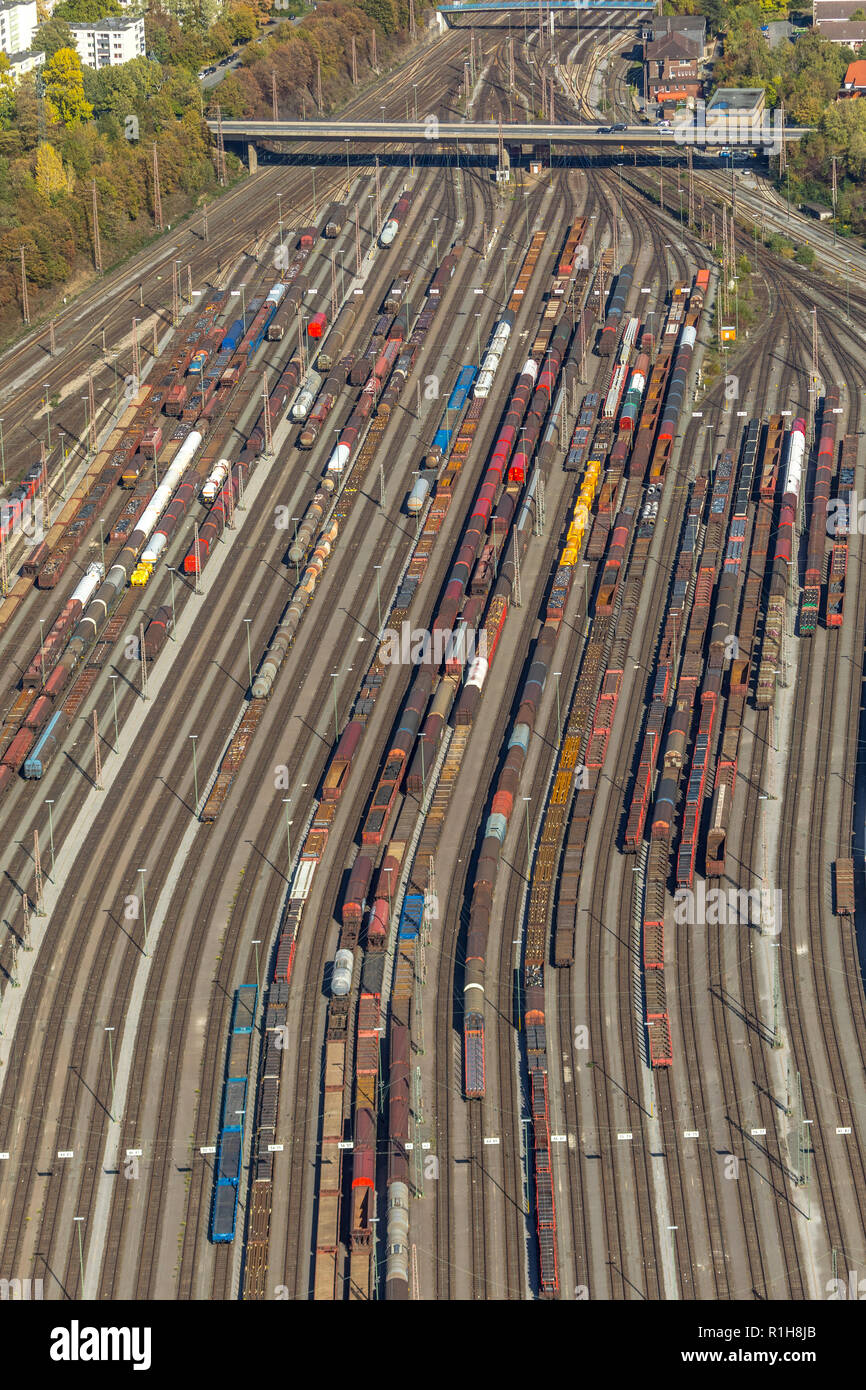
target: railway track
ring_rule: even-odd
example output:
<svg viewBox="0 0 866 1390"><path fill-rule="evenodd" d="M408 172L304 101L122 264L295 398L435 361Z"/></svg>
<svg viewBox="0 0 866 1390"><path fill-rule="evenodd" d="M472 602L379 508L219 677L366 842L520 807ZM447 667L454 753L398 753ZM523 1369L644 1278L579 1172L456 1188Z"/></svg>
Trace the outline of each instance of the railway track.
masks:
<svg viewBox="0 0 866 1390"><path fill-rule="evenodd" d="M780 964L788 1033L802 1088L802 1109L815 1119L807 1136L827 1227L827 1245L846 1256L850 1269L860 1257L866 1216L866 1168L853 1097L861 1084L866 1055L863 1036L856 1026L857 1011L846 1017L837 1000L828 959L831 935L845 928L829 912L827 856L839 857L846 844L853 815L856 742L847 745L838 807L834 814L830 809L833 757L832 738L848 706L842 692L850 693L857 653L855 645L850 662L837 660L850 645L851 617L849 592L848 633L827 633L823 643L819 632L801 646L792 723L793 745L786 778L786 795L793 807L793 816L782 816L779 855L779 882L786 885L786 939L779 942ZM808 972L797 965L803 930L799 904L801 837L795 827L807 825L806 889L808 896ZM835 333L828 343L838 381L856 382L857 361ZM858 1041L859 1083L845 1064L839 1036L852 1032ZM862 422L861 394L849 393L847 433L859 434ZM850 576L858 585L852 630L859 632L866 617L866 601L855 565ZM829 1138L836 1125L852 1129L842 1157ZM813 703L814 682L819 681L817 716Z"/></svg>
<svg viewBox="0 0 866 1390"><path fill-rule="evenodd" d="M153 773L155 776L160 766L171 765L170 746L171 741L169 736L164 745L160 744L159 751L152 761ZM330 689L329 682L324 677L316 694L316 702L319 708L324 706ZM207 756L209 761L216 757L222 736L217 732L212 744L203 745L202 751ZM340 634L347 643L351 638L351 620L347 620L344 624ZM237 665L235 657L241 657L240 643L236 643L232 661L232 665ZM251 566L255 564L255 559L249 561ZM183 714L184 708L180 707L179 712ZM174 692L175 701L178 693Z"/></svg>

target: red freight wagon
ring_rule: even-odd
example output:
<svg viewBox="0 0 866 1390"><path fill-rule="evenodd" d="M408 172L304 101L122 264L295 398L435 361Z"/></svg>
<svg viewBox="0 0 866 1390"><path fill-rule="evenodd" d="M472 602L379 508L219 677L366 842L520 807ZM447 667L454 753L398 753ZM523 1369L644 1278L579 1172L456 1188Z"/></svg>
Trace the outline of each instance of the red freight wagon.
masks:
<svg viewBox="0 0 866 1390"><path fill-rule="evenodd" d="M327 771L323 785L322 796L323 801L338 801L350 775L353 758L363 733L363 724L358 720L351 720L344 730Z"/></svg>

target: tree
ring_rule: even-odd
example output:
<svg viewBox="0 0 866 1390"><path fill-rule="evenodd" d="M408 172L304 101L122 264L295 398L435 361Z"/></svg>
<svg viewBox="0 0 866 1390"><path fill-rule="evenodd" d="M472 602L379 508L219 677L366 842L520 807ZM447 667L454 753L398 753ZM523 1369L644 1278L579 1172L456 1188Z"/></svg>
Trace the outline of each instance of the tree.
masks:
<svg viewBox="0 0 866 1390"><path fill-rule="evenodd" d="M72 126L83 120L89 120L93 113L93 108L85 97L81 62L75 48L60 48L44 66L44 79L47 105L50 118L67 126Z"/></svg>
<svg viewBox="0 0 866 1390"><path fill-rule="evenodd" d="M208 55L212 58L222 58L232 52L233 45L231 33L227 24L223 21L218 21L208 32Z"/></svg>
<svg viewBox="0 0 866 1390"><path fill-rule="evenodd" d="M38 147L36 155L36 183L40 193L47 199L53 194L67 190L67 180L60 157L54 147L49 142L45 142Z"/></svg>
<svg viewBox="0 0 866 1390"><path fill-rule="evenodd" d="M146 114L148 100L159 92L163 81L162 68L143 57L139 57L119 66L109 66L92 75L93 80L88 87L87 94L97 117L111 116L119 120L122 129L126 115L135 114L142 120ZM85 72L84 77L87 85L89 74Z"/></svg>
<svg viewBox="0 0 866 1390"><path fill-rule="evenodd" d="M63 48L75 48L74 37L67 23L63 19L52 17L38 27L32 40L32 49L45 52L46 56L46 61L54 56L57 51Z"/></svg>
<svg viewBox="0 0 866 1390"><path fill-rule="evenodd" d="M395 0L361 0L361 7L369 17L375 21L386 35L394 34L398 27L398 16Z"/></svg>
<svg viewBox="0 0 866 1390"><path fill-rule="evenodd" d="M225 22L234 43L238 44L248 42L254 38L256 33L256 22L254 13L248 5L242 3L233 6L225 16Z"/></svg>
<svg viewBox="0 0 866 1390"><path fill-rule="evenodd" d="M0 128L5 128L11 123L15 107L15 84L10 68L9 60L5 52L0 52Z"/></svg>
<svg viewBox="0 0 866 1390"><path fill-rule="evenodd" d="M800 245L795 253L794 260L800 265L809 268L813 266L815 261L815 253L812 247L807 244Z"/></svg>
<svg viewBox="0 0 866 1390"><path fill-rule="evenodd" d="M54 13L55 17L71 22L95 23L107 17L114 17L119 16L124 12L117 0L62 0L55 6Z"/></svg>

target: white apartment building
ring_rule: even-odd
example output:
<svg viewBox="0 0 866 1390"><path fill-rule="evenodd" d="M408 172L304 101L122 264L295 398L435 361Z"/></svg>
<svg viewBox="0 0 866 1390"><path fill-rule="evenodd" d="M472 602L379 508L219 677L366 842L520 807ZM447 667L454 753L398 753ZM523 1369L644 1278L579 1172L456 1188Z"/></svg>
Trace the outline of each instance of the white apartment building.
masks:
<svg viewBox="0 0 866 1390"><path fill-rule="evenodd" d="M0 0L0 49L9 56L22 54L30 50L34 32L37 26L37 13L36 0Z"/></svg>
<svg viewBox="0 0 866 1390"><path fill-rule="evenodd" d="M95 24L71 23L69 27L73 34L77 50L83 64L95 69L122 64L145 54L145 31L143 17L118 17L104 19Z"/></svg>
<svg viewBox="0 0 866 1390"><path fill-rule="evenodd" d="M17 80L25 74L43 65L45 60L45 54L41 51L32 51L8 55L11 75Z"/></svg>

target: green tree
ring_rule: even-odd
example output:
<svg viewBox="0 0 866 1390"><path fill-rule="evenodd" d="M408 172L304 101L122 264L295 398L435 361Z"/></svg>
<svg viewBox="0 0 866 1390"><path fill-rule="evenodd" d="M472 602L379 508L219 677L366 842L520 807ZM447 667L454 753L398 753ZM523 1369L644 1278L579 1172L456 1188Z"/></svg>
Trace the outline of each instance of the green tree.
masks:
<svg viewBox="0 0 866 1390"><path fill-rule="evenodd" d="M114 17L122 15L123 10L117 0L62 0L55 7L53 16L74 23L95 23L107 17Z"/></svg>
<svg viewBox="0 0 866 1390"><path fill-rule="evenodd" d="M92 116L93 108L85 97L81 63L75 48L60 48L45 65L43 70L48 111L52 120L71 126Z"/></svg>
<svg viewBox="0 0 866 1390"><path fill-rule="evenodd" d="M122 128L126 115L136 114L143 120L147 109L147 102L160 91L163 81L163 74L160 65L149 61L142 56L121 65L103 68L93 75L94 80L86 92L97 117L112 116L118 120ZM85 83L89 76L85 72Z"/></svg>
<svg viewBox="0 0 866 1390"><path fill-rule="evenodd" d="M808 268L813 266L815 261L815 253L812 247L807 244L799 246L793 259L800 265Z"/></svg>
<svg viewBox="0 0 866 1390"><path fill-rule="evenodd" d="M398 14L395 0L361 0L361 7L368 16L375 21L383 32L387 35L395 33L398 27Z"/></svg>
<svg viewBox="0 0 866 1390"><path fill-rule="evenodd" d="M32 49L45 52L47 60L53 57L56 52L64 48L75 48L74 37L66 21L53 16L37 28L32 41Z"/></svg>

